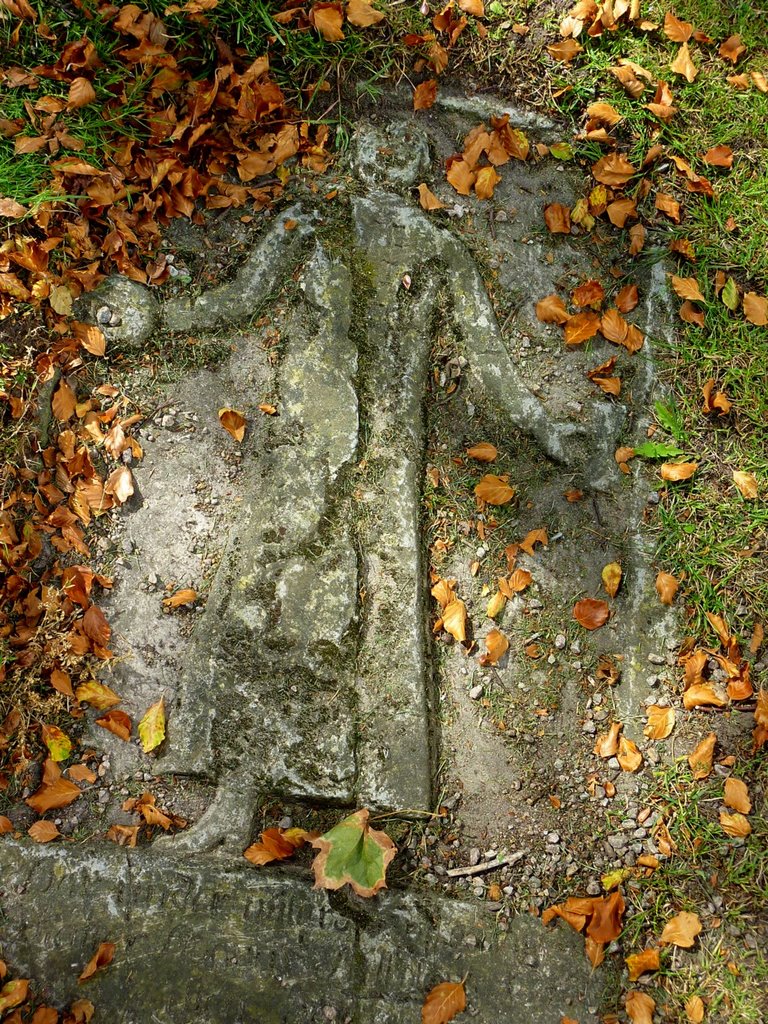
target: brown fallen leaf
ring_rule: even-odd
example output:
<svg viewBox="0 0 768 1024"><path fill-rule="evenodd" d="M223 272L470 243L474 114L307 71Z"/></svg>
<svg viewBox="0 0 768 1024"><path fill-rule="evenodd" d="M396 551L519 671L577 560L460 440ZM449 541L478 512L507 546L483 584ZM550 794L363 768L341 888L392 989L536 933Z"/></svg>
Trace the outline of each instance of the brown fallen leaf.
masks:
<svg viewBox="0 0 768 1024"><path fill-rule="evenodd" d="M45 820L41 820L34 823L28 830L28 834L36 843L46 843L51 841L61 835L57 827L53 822Z"/></svg>
<svg viewBox="0 0 768 1024"><path fill-rule="evenodd" d="M734 484L745 499L752 500L756 499L758 495L758 485L756 477L751 473L740 471L733 471L732 475Z"/></svg>
<svg viewBox="0 0 768 1024"><path fill-rule="evenodd" d="M422 1007L421 1016L422 1024L446 1024L466 1008L466 998L463 982L444 982L435 986L428 994Z"/></svg>
<svg viewBox="0 0 768 1024"><path fill-rule="evenodd" d="M619 153L612 153L603 157L594 164L592 168L593 177L603 184L615 187L622 187L637 173L636 168Z"/></svg>
<svg viewBox="0 0 768 1024"><path fill-rule="evenodd" d="M709 379L702 388L703 402L703 413L710 414L716 413L721 416L728 414L731 409L731 404L726 395L722 392L716 392L713 394L715 383L714 377Z"/></svg>
<svg viewBox="0 0 768 1024"><path fill-rule="evenodd" d="M701 327L705 327L705 314L696 308L690 301L686 300L679 309L680 318L685 322L693 324Z"/></svg>
<svg viewBox="0 0 768 1024"><path fill-rule="evenodd" d="M66 422L74 415L76 404L76 395L63 376L58 387L52 397L52 411L55 418L61 422Z"/></svg>
<svg viewBox="0 0 768 1024"><path fill-rule="evenodd" d="M573 304L579 307L592 307L598 309L605 297L605 290L602 284L597 280L592 279L585 282L575 288L572 292L571 296Z"/></svg>
<svg viewBox="0 0 768 1024"><path fill-rule="evenodd" d="M751 323L758 326L764 326L768 325L768 298L751 291L745 293L743 297L743 309L746 319Z"/></svg>
<svg viewBox="0 0 768 1024"><path fill-rule="evenodd" d="M618 310L623 313L631 312L638 305L639 299L638 285L630 284L623 287L615 297L615 305Z"/></svg>
<svg viewBox="0 0 768 1024"><path fill-rule="evenodd" d="M506 604L507 596L500 588L490 599L487 605L486 612L487 617L493 619L502 612Z"/></svg>
<svg viewBox="0 0 768 1024"><path fill-rule="evenodd" d="M733 838L744 838L752 832L752 827L749 821L744 815L739 813L731 814L721 809L719 816L720 824L726 834Z"/></svg>
<svg viewBox="0 0 768 1024"><path fill-rule="evenodd" d="M564 340L567 345L575 345L580 344L596 335L601 326L601 317L594 311L585 311L570 317L564 326Z"/></svg>
<svg viewBox="0 0 768 1024"><path fill-rule="evenodd" d="M492 198L496 186L502 179L493 166L486 166L481 168L477 171L474 185L475 193L479 199L484 200Z"/></svg>
<svg viewBox="0 0 768 1024"><path fill-rule="evenodd" d="M741 780L731 776L726 779L724 789L724 803L729 807L737 811L742 814L749 814L752 809L752 804L746 784Z"/></svg>
<svg viewBox="0 0 768 1024"><path fill-rule="evenodd" d="M665 463L661 465L660 472L661 478L668 482L676 482L690 479L694 474L698 468L698 463L694 462L688 463Z"/></svg>
<svg viewBox="0 0 768 1024"><path fill-rule="evenodd" d="M466 449L466 454L470 457L478 461L489 463L495 461L498 454L498 450L493 444L486 442L481 442Z"/></svg>
<svg viewBox="0 0 768 1024"><path fill-rule="evenodd" d="M238 442L243 442L245 431L247 421L242 413L230 408L223 408L218 410L218 417L222 427Z"/></svg>
<svg viewBox="0 0 768 1024"><path fill-rule="evenodd" d="M547 50L554 59L569 64L582 51L583 47L574 38L568 38L556 44L547 45Z"/></svg>
<svg viewBox="0 0 768 1024"><path fill-rule="evenodd" d="M686 278L675 275L671 275L671 279L673 288L676 294L681 298L693 301L705 302L706 301L699 288L698 281L694 278Z"/></svg>
<svg viewBox="0 0 768 1024"><path fill-rule="evenodd" d="M481 656L480 662L481 666L496 665L509 648L509 640L502 632L497 629L492 629L485 639L486 649L486 653Z"/></svg>
<svg viewBox="0 0 768 1024"><path fill-rule="evenodd" d="M425 183L421 183L418 187L420 205L424 210L429 211L437 210L445 208L445 204L441 202L437 196L431 191Z"/></svg>
<svg viewBox="0 0 768 1024"><path fill-rule="evenodd" d="M695 684L689 687L683 694L683 701L684 707L688 710L701 706L712 706L723 707L728 704L728 698L720 693L716 692L710 684Z"/></svg>
<svg viewBox="0 0 768 1024"><path fill-rule="evenodd" d="M664 707L657 705L651 705L646 708L647 718L647 723L644 729L644 735L653 740L661 740L667 738L671 733L675 724L675 710L671 707Z"/></svg>
<svg viewBox="0 0 768 1024"><path fill-rule="evenodd" d="M598 736L593 749L593 753L602 758L607 759L616 755L618 748L619 735L623 727L622 723L615 722L610 725L609 731Z"/></svg>
<svg viewBox="0 0 768 1024"><path fill-rule="evenodd" d="M44 763L42 780L38 790L24 801L41 816L50 810L57 809L67 806L81 796L81 790L73 783L61 777L61 770L51 758L47 758Z"/></svg>
<svg viewBox="0 0 768 1024"><path fill-rule="evenodd" d="M462 195L469 196L475 181L476 173L461 157L453 157L447 163L447 170L446 177L448 181L457 192Z"/></svg>
<svg viewBox="0 0 768 1024"><path fill-rule="evenodd" d="M570 315L567 311L562 299L557 294L552 294L542 299L536 303L536 316L541 322L562 324L566 322L570 319Z"/></svg>
<svg viewBox="0 0 768 1024"><path fill-rule="evenodd" d="M458 643L464 643L466 639L466 630L467 616L466 605L459 599L454 599L451 603L447 605L443 612L443 627Z"/></svg>
<svg viewBox="0 0 768 1024"><path fill-rule="evenodd" d="M508 477L502 477L492 474L486 474L474 488L474 492L477 498L491 505L500 506L509 503L515 496L515 489L508 485Z"/></svg>
<svg viewBox="0 0 768 1024"><path fill-rule="evenodd" d="M194 589L186 588L176 592L162 601L162 605L171 609L194 603L197 599L198 595Z"/></svg>
<svg viewBox="0 0 768 1024"><path fill-rule="evenodd" d="M128 826L113 824L107 832L106 838L120 846L124 846L130 848L136 848L138 840L139 825Z"/></svg>
<svg viewBox="0 0 768 1024"><path fill-rule="evenodd" d="M611 562L604 567L601 574L603 585L605 590L611 598L615 597L621 584L622 576L622 570L621 565L617 562Z"/></svg>
<svg viewBox="0 0 768 1024"><path fill-rule="evenodd" d="M109 966L113 960L116 948L115 944L108 942L103 942L99 946L96 952L78 977L78 982L82 983L94 975L97 971L102 970Z"/></svg>
<svg viewBox="0 0 768 1024"><path fill-rule="evenodd" d="M698 914L690 912L681 912L669 920L665 926L659 940L660 944L672 944L681 948L690 948L694 945L696 937L702 932L702 925Z"/></svg>
<svg viewBox="0 0 768 1024"><path fill-rule="evenodd" d="M662 604L668 605L672 604L679 588L679 580L673 575L662 571L657 574L655 585L657 593Z"/></svg>
<svg viewBox="0 0 768 1024"><path fill-rule="evenodd" d="M532 574L526 570L518 568L510 575L507 581L507 585L512 594L519 593L525 590L531 583L533 579Z"/></svg>
<svg viewBox="0 0 768 1024"><path fill-rule="evenodd" d="M711 148L704 154L702 158L704 162L712 166L727 168L732 167L734 155L733 151L728 145L719 145Z"/></svg>
<svg viewBox="0 0 768 1024"><path fill-rule="evenodd" d="M607 340L615 344L624 344L628 334L629 326L627 322L621 315L617 309L611 308L606 311L602 316L600 323L600 331Z"/></svg>
<svg viewBox="0 0 768 1024"><path fill-rule="evenodd" d="M690 38L693 32L693 24L678 19L672 12L666 12L664 22L664 32L671 41L680 43L687 42Z"/></svg>
<svg viewBox="0 0 768 1024"><path fill-rule="evenodd" d="M610 608L604 601L590 598L586 598L577 602L573 610L573 616L580 625L589 630L594 630L604 625L610 617Z"/></svg>
<svg viewBox="0 0 768 1024"><path fill-rule="evenodd" d="M639 223L632 226L629 230L630 245L628 250L630 255L637 255L643 250L646 237L646 231L645 226Z"/></svg>
<svg viewBox="0 0 768 1024"><path fill-rule="evenodd" d="M118 710L111 710L101 717L95 720L95 724L103 728L117 736L124 741L129 741L131 737L132 725L131 719L125 712Z"/></svg>
<svg viewBox="0 0 768 1024"><path fill-rule="evenodd" d="M686 78L689 83L693 82L697 76L698 72L692 61L687 41L682 45L675 60L670 65L670 69L674 72Z"/></svg>
<svg viewBox="0 0 768 1024"><path fill-rule="evenodd" d="M643 756L635 743L631 740L622 735L619 739L618 749L616 756L623 771L628 772L635 772L640 768L643 762Z"/></svg>
<svg viewBox="0 0 768 1024"><path fill-rule="evenodd" d="M653 1024L653 1015L656 1005L655 1000L649 995L639 990L632 990L626 994L625 1001L625 1010L632 1024Z"/></svg>
<svg viewBox="0 0 768 1024"><path fill-rule="evenodd" d="M571 229L570 211L568 207L558 203L553 203L546 206L544 210L544 216L545 222L550 233L560 233L569 234Z"/></svg>
<svg viewBox="0 0 768 1024"><path fill-rule="evenodd" d="M88 703L100 710L105 710L121 702L121 698L110 688L103 684L95 680L90 680L85 683L78 686L75 691L76 698L79 702Z"/></svg>
<svg viewBox="0 0 768 1024"><path fill-rule="evenodd" d="M681 220L681 204L671 196L664 193L657 193L654 207L671 219L674 223L679 224Z"/></svg>
<svg viewBox="0 0 768 1024"><path fill-rule="evenodd" d="M639 953L633 954L625 958L629 973L629 981L634 982L643 974L647 972L658 970L660 966L660 957L658 949L649 948Z"/></svg>
<svg viewBox="0 0 768 1024"><path fill-rule="evenodd" d="M548 545L548 535L546 529L540 528L529 531L519 545L520 549L533 558L536 544L540 544L546 548Z"/></svg>
<svg viewBox="0 0 768 1024"><path fill-rule="evenodd" d="M262 832L259 842L254 843L245 850L243 856L252 864L260 866L292 857L297 849L313 838L308 832L299 828L284 829L278 828L269 828Z"/></svg>
<svg viewBox="0 0 768 1024"><path fill-rule="evenodd" d="M413 95L413 108L415 111L429 109L433 106L436 101L438 83L436 79L430 79L421 83L415 87Z"/></svg>
<svg viewBox="0 0 768 1024"><path fill-rule="evenodd" d="M686 1001L685 1006L686 1016L689 1024L703 1024L705 1013L705 1006L703 1001L700 996L694 994Z"/></svg>
<svg viewBox="0 0 768 1024"><path fill-rule="evenodd" d="M0 815L0 835L8 834L13 831L13 825L9 818L4 815Z"/></svg>
<svg viewBox="0 0 768 1024"><path fill-rule="evenodd" d="M347 20L356 27L365 28L378 23L385 18L385 14L381 11L376 10L364 0L348 0L346 11Z"/></svg>
<svg viewBox="0 0 768 1024"><path fill-rule="evenodd" d="M711 772L713 764L713 757L717 738L715 732L710 732L707 736L702 739L688 757L689 766L691 767L694 779L701 780L707 777Z"/></svg>
<svg viewBox="0 0 768 1024"><path fill-rule="evenodd" d="M746 51L746 46L741 42L741 38L739 34L734 34L724 41L719 48L718 52L721 57L730 61L734 64L738 61L739 57Z"/></svg>

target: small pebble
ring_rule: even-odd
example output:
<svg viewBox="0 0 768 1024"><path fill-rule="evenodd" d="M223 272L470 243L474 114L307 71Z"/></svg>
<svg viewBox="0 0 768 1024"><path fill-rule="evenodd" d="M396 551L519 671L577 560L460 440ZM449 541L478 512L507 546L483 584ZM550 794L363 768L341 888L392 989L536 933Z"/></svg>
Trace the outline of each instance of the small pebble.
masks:
<svg viewBox="0 0 768 1024"><path fill-rule="evenodd" d="M566 638L564 634L559 634L555 637L554 644L555 648L559 650L563 650L566 645Z"/></svg>
<svg viewBox="0 0 768 1024"><path fill-rule="evenodd" d="M105 305L101 307L97 310L96 317L98 323L104 325L109 324L113 314L111 308Z"/></svg>
<svg viewBox="0 0 768 1024"><path fill-rule="evenodd" d="M484 688L482 684L477 684L470 689L469 694L470 698L475 701L479 700L483 696Z"/></svg>

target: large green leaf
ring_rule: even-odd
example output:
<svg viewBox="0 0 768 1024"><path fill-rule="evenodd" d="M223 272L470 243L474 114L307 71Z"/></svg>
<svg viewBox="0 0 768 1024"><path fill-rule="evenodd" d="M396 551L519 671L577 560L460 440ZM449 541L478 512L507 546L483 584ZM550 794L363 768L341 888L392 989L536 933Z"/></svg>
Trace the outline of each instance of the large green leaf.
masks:
<svg viewBox="0 0 768 1024"><path fill-rule="evenodd" d="M311 845L320 851L313 862L316 888L335 890L348 883L359 896L370 897L386 886L386 869L396 853L396 846L385 833L371 829L368 824L369 812L365 809L361 809L348 817L323 835L313 840Z"/></svg>

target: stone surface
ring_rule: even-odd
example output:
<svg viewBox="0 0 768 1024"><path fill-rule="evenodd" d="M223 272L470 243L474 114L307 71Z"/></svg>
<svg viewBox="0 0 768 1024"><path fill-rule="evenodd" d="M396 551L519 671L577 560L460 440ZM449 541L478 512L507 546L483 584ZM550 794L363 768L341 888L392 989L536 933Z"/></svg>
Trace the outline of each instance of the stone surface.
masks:
<svg viewBox="0 0 768 1024"><path fill-rule="evenodd" d="M546 929L532 917L518 917L505 937L495 934L493 915L467 904L392 891L369 901L312 890L299 874L265 875L247 866L195 861L177 864L153 852L127 852L105 844L86 851L55 847L27 849L7 840L0 847L0 904L3 916L3 952L12 951L17 970L46 981L46 999L60 1005L85 996L97 1005L98 1018L114 1024L189 1024L304 1024L325 1019L363 1024L401 1024L418 1020L425 993L437 982L467 978L468 1003L477 1024L560 1024L561 1016L571 1014L584 1024L598 1021L587 1007L594 1006L600 991L577 936L563 928ZM112 965L80 987L76 978L100 942L113 941L117 947Z"/></svg>
<svg viewBox="0 0 768 1024"><path fill-rule="evenodd" d="M153 293L146 286L119 275L111 275L93 291L83 295L74 303L74 315L85 322L98 324L105 336L110 347L127 352L138 352L157 327L159 319L159 305Z"/></svg>

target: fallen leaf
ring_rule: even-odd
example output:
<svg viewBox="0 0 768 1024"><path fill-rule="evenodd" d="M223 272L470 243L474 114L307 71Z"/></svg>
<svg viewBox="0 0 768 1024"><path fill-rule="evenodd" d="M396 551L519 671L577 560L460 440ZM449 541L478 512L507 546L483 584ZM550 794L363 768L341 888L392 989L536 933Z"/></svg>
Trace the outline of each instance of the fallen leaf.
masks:
<svg viewBox="0 0 768 1024"><path fill-rule="evenodd" d="M532 558L535 553L535 545L540 544L547 548L548 544L548 535L546 529L540 528L529 531L524 539L520 543L519 547Z"/></svg>
<svg viewBox="0 0 768 1024"><path fill-rule="evenodd" d="M96 98L96 93L90 81L84 77L77 77L71 81L68 94L67 107L70 109L79 109L93 102Z"/></svg>
<svg viewBox="0 0 768 1024"><path fill-rule="evenodd" d="M162 601L162 605L171 609L194 603L197 599L198 595L195 589L189 588L185 588L176 592Z"/></svg>
<svg viewBox="0 0 768 1024"><path fill-rule="evenodd" d="M72 418L75 411L76 403L76 397L74 392L67 382L62 376L58 387L52 397L52 409L54 417L61 422L65 422Z"/></svg>
<svg viewBox="0 0 768 1024"><path fill-rule="evenodd" d="M619 739L618 750L616 756L623 771L628 772L633 772L639 769L643 762L643 757L636 744L631 740L622 735Z"/></svg>
<svg viewBox="0 0 768 1024"><path fill-rule="evenodd" d="M655 587L661 603L665 605L672 605L679 588L679 581L674 575L661 571L656 578Z"/></svg>
<svg viewBox="0 0 768 1024"><path fill-rule="evenodd" d="M683 695L683 701L684 707L688 710L701 706L712 706L723 707L728 704L728 698L717 692L716 692L710 684L694 684L687 689Z"/></svg>
<svg viewBox="0 0 768 1024"><path fill-rule="evenodd" d="M48 749L50 756L53 761L58 762L65 760L69 757L72 751L72 741L62 730L55 726L49 726L44 724L42 727L42 735L43 741Z"/></svg>
<svg viewBox="0 0 768 1024"><path fill-rule="evenodd" d="M476 173L461 157L451 159L448 163L446 176L448 181L457 192L462 195L469 196L475 181Z"/></svg>
<svg viewBox="0 0 768 1024"><path fill-rule="evenodd" d="M569 208L559 203L553 203L546 206L544 210L544 216L545 222L550 233L562 233L569 234L571 229L570 212Z"/></svg>
<svg viewBox="0 0 768 1024"><path fill-rule="evenodd" d="M737 811L742 814L749 814L752 809L752 804L746 784L741 780L731 776L726 779L724 790L724 803L729 807Z"/></svg>
<svg viewBox="0 0 768 1024"><path fill-rule="evenodd" d="M346 16L348 21L357 27L365 28L378 23L385 18L385 13L376 10L364 0L349 0L346 9Z"/></svg>
<svg viewBox="0 0 768 1024"><path fill-rule="evenodd" d="M536 316L541 322L562 324L568 321L570 316L566 309L562 299L557 294L552 294L540 300L536 305Z"/></svg>
<svg viewBox="0 0 768 1024"><path fill-rule="evenodd" d="M124 846L130 848L136 848L138 840L139 825L128 826L113 824L107 832L106 838L120 846Z"/></svg>
<svg viewBox="0 0 768 1024"><path fill-rule="evenodd" d="M371 897L386 886L386 869L396 853L396 846L385 833L371 829L368 824L369 812L365 808L349 816L322 836L312 840L313 847L320 851L314 860L312 866L315 877L315 888L336 890L349 883L354 892L363 897Z"/></svg>
<svg viewBox="0 0 768 1024"><path fill-rule="evenodd" d="M619 228L623 228L629 218L634 219L638 217L635 201L627 197L623 197L610 203L606 209L609 219L613 225Z"/></svg>
<svg viewBox="0 0 768 1024"><path fill-rule="evenodd" d="M647 723L644 729L644 735L653 740L662 740L668 737L671 733L675 724L675 710L671 707L664 707L657 705L651 705L646 708L647 718Z"/></svg>
<svg viewBox="0 0 768 1024"><path fill-rule="evenodd" d="M485 442L481 442L466 449L466 454L475 460L487 463L495 461L498 454L497 448L493 444Z"/></svg>
<svg viewBox="0 0 768 1024"><path fill-rule="evenodd" d="M454 580L449 581L441 578L436 581L431 590L431 594L438 602L443 609L453 601L455 600L455 595L453 589L455 582Z"/></svg>
<svg viewBox="0 0 768 1024"><path fill-rule="evenodd" d="M688 480L693 476L698 467L698 463L694 462L688 463L665 463L661 465L660 472L661 478L668 482L674 482Z"/></svg>
<svg viewBox="0 0 768 1024"><path fill-rule="evenodd" d="M659 950L649 948L640 953L633 954L625 958L629 973L629 981L634 982L643 974L647 972L658 970L660 966L660 959Z"/></svg>
<svg viewBox="0 0 768 1024"><path fill-rule="evenodd" d="M429 211L437 210L445 208L445 204L441 202L438 198L428 187L425 183L421 183L418 187L420 205L424 210Z"/></svg>
<svg viewBox="0 0 768 1024"><path fill-rule="evenodd" d="M99 776L94 772L85 764L80 763L73 765L66 769L68 776L75 781L79 782L83 781L89 784L93 784Z"/></svg>
<svg viewBox="0 0 768 1024"><path fill-rule="evenodd" d="M218 417L222 427L238 442L242 442L244 437L247 420L241 413L231 408L223 408L218 410Z"/></svg>
<svg viewBox="0 0 768 1024"><path fill-rule="evenodd" d="M479 169L477 172L474 186L476 195L479 199L484 200L492 198L496 186L502 179L493 166L487 166Z"/></svg>
<svg viewBox="0 0 768 1024"><path fill-rule="evenodd" d="M613 562L606 565L603 569L601 575L603 585L605 590L611 598L615 597L618 591L622 578L622 569L620 563Z"/></svg>
<svg viewBox="0 0 768 1024"><path fill-rule="evenodd" d="M733 163L733 151L728 145L719 145L711 148L704 154L702 158L704 162L712 166L727 168L731 167Z"/></svg>
<svg viewBox="0 0 768 1024"><path fill-rule="evenodd" d="M735 485L744 498L750 500L756 499L758 495L758 485L756 477L751 473L740 471L733 471L732 476Z"/></svg>
<svg viewBox="0 0 768 1024"><path fill-rule="evenodd" d="M681 46L676 59L670 64L670 69L674 72L686 78L689 83L693 82L697 76L698 72L691 58L687 42Z"/></svg>
<svg viewBox="0 0 768 1024"><path fill-rule="evenodd" d="M719 48L718 52L721 57L730 61L735 65L739 58L746 50L746 46L742 44L740 34L734 34L724 41Z"/></svg>
<svg viewBox="0 0 768 1024"><path fill-rule="evenodd" d="M610 608L604 601L590 598L586 598L577 602L573 610L573 616L580 625L589 630L594 630L604 625L610 617Z"/></svg>
<svg viewBox="0 0 768 1024"><path fill-rule="evenodd" d="M43 778L41 784L35 793L24 801L40 816L50 810L67 806L81 795L80 788L73 783L61 777L61 772L57 765L51 759L47 759L44 764Z"/></svg>
<svg viewBox="0 0 768 1024"><path fill-rule="evenodd" d="M489 665L496 665L509 648L509 641L507 637L497 629L492 629L485 638L486 652L480 659L480 664L484 666Z"/></svg>
<svg viewBox="0 0 768 1024"><path fill-rule="evenodd" d="M618 187L622 187L637 173L636 168L619 153L612 153L603 157L594 164L592 168L593 177L603 184Z"/></svg>
<svg viewBox="0 0 768 1024"><path fill-rule="evenodd" d="M571 296L573 304L579 307L585 307L590 306L598 309L605 297L605 291L603 285L597 280L592 279L585 282L574 289Z"/></svg>
<svg viewBox="0 0 768 1024"><path fill-rule="evenodd" d="M752 832L752 826L746 817L741 813L730 814L725 811L721 810L719 816L720 825L728 836L735 838L744 838Z"/></svg>
<svg viewBox="0 0 768 1024"><path fill-rule="evenodd" d="M421 83L415 87L413 95L413 108L415 111L429 109L433 106L436 100L438 83L436 79L430 79Z"/></svg>
<svg viewBox="0 0 768 1024"><path fill-rule="evenodd" d="M695 278L684 278L676 275L672 275L671 280L674 291L681 298L693 301L704 302L706 301Z"/></svg>
<svg viewBox="0 0 768 1024"><path fill-rule="evenodd" d="M631 312L638 305L639 295L637 285L630 284L623 287L616 296L615 301L615 306L623 313Z"/></svg>
<svg viewBox="0 0 768 1024"><path fill-rule="evenodd" d="M684 322L694 324L700 327L705 327L705 314L695 308L690 301L686 300L680 308L679 315Z"/></svg>
<svg viewBox="0 0 768 1024"><path fill-rule="evenodd" d="M115 944L108 942L103 942L99 946L96 952L78 977L78 982L81 983L87 980L94 975L97 971L102 970L109 966L113 960L116 948Z"/></svg>
<svg viewBox="0 0 768 1024"><path fill-rule="evenodd" d="M464 643L466 639L466 629L467 617L466 606L462 600L455 599L447 605L443 612L443 627L458 643Z"/></svg>
<svg viewBox="0 0 768 1024"><path fill-rule="evenodd" d="M257 866L262 866L269 863L286 859L292 856L298 848L311 840L312 836L302 829L294 828L286 830L278 828L269 828L261 833L260 841L253 844L245 850L243 856L250 862Z"/></svg>
<svg viewBox="0 0 768 1024"><path fill-rule="evenodd" d="M683 948L690 948L694 945L696 937L702 932L702 925L699 917L696 913L686 912L681 912L669 920L665 926L659 940L660 944L671 944Z"/></svg>
<svg viewBox="0 0 768 1024"><path fill-rule="evenodd" d="M104 493L113 496L120 505L124 503L134 494L134 487L132 474L130 469L127 465L122 465L114 470L107 479L104 485Z"/></svg>
<svg viewBox="0 0 768 1024"><path fill-rule="evenodd" d="M707 736L702 739L688 757L689 766L691 767L694 779L699 780L706 778L711 773L713 762L714 751L717 740L715 732L710 732Z"/></svg>
<svg viewBox="0 0 768 1024"><path fill-rule="evenodd" d="M51 673L50 680L51 686L60 693L73 698L75 697L70 678L68 673L58 669L54 669Z"/></svg>
<svg viewBox="0 0 768 1024"><path fill-rule="evenodd" d="M129 741L131 737L132 725L131 719L125 712L118 710L111 710L101 717L95 720L95 724L103 728L117 736L124 741Z"/></svg>
<svg viewBox="0 0 768 1024"><path fill-rule="evenodd" d="M743 297L743 311L746 318L750 323L759 326L763 326L768 325L768 298L762 296L750 291L745 293Z"/></svg>
<svg viewBox="0 0 768 1024"><path fill-rule="evenodd" d="M437 985L429 992L422 1007L421 1016L422 1024L446 1024L466 1008L466 997L463 983L444 982Z"/></svg>
<svg viewBox="0 0 768 1024"><path fill-rule="evenodd" d="M508 597L499 589L491 598L487 604L486 615L490 618L494 618L503 611Z"/></svg>
<svg viewBox="0 0 768 1024"><path fill-rule="evenodd" d="M41 820L34 823L28 830L28 834L36 843L46 843L51 841L61 835L57 827L53 822L45 820Z"/></svg>
<svg viewBox="0 0 768 1024"><path fill-rule="evenodd" d="M547 50L554 59L568 64L582 51L583 47L574 38L568 38L558 43L546 46Z"/></svg>
<svg viewBox="0 0 768 1024"><path fill-rule="evenodd" d="M4 1014L8 1010L20 1005L26 1001L28 995L29 981L26 979L15 979L6 983L0 990L0 1014ZM11 1017L8 1021L12 1021Z"/></svg>
<svg viewBox="0 0 768 1024"><path fill-rule="evenodd" d="M679 224L681 220L681 204L671 196L664 193L658 193L655 202L655 208L670 218L674 223Z"/></svg>
<svg viewBox="0 0 768 1024"><path fill-rule="evenodd" d="M645 226L639 223L632 226L629 230L630 243L629 252L630 255L636 255L640 253L644 246L646 235L646 231Z"/></svg>
<svg viewBox="0 0 768 1024"><path fill-rule="evenodd" d="M481 500L491 505L498 506L506 504L514 498L516 492L514 488L510 487L505 477L501 477L491 474L486 474L474 488L475 495Z"/></svg>
<svg viewBox="0 0 768 1024"><path fill-rule="evenodd" d="M588 118L611 127L622 120L622 116L616 109L606 102L599 101L591 104L587 109L586 112Z"/></svg>
<svg viewBox="0 0 768 1024"><path fill-rule="evenodd" d="M143 751L149 753L163 742L165 735L165 723L164 698L162 697L147 710L138 725L138 732Z"/></svg>
<svg viewBox="0 0 768 1024"><path fill-rule="evenodd" d="M121 702L121 699L115 692L105 685L95 680L90 680L85 683L80 685L76 688L75 695L78 701L84 703L88 703L100 710L105 710Z"/></svg>
<svg viewBox="0 0 768 1024"><path fill-rule="evenodd" d="M722 392L717 392L713 393L715 382L714 378L710 378L705 384L702 389L703 401L703 412L706 414L716 413L721 416L729 413L731 409L731 404L726 395Z"/></svg>
<svg viewBox="0 0 768 1024"><path fill-rule="evenodd" d="M617 890L606 897L595 897L593 901L592 914L586 926L586 935L595 942L608 943L618 938L622 930L622 919L625 909L625 903L621 892Z"/></svg>
<svg viewBox="0 0 768 1024"><path fill-rule="evenodd" d="M0 815L0 835L8 834L13 831L13 825L9 818L4 815Z"/></svg>
<svg viewBox="0 0 768 1024"><path fill-rule="evenodd" d="M702 1024L705 1013L705 1007L703 1001L699 995L693 995L685 1002L685 1008L687 1019L690 1024Z"/></svg>
<svg viewBox="0 0 768 1024"><path fill-rule="evenodd" d="M626 994L625 1003L625 1010L632 1024L653 1024L653 1014L656 1004L654 999L647 994L638 990L632 990Z"/></svg>
<svg viewBox="0 0 768 1024"><path fill-rule="evenodd" d="M666 12L664 22L664 31L666 35L671 41L682 43L689 40L693 32L693 24L682 21L670 12Z"/></svg>
<svg viewBox="0 0 768 1024"><path fill-rule="evenodd" d="M595 336L601 327L601 318L596 312L585 311L570 317L564 326L564 340L567 345L577 345Z"/></svg>
<svg viewBox="0 0 768 1024"><path fill-rule="evenodd" d="M622 723L613 722L608 732L598 736L593 749L593 753L602 758L606 759L615 756L618 750L618 740L622 727Z"/></svg>

